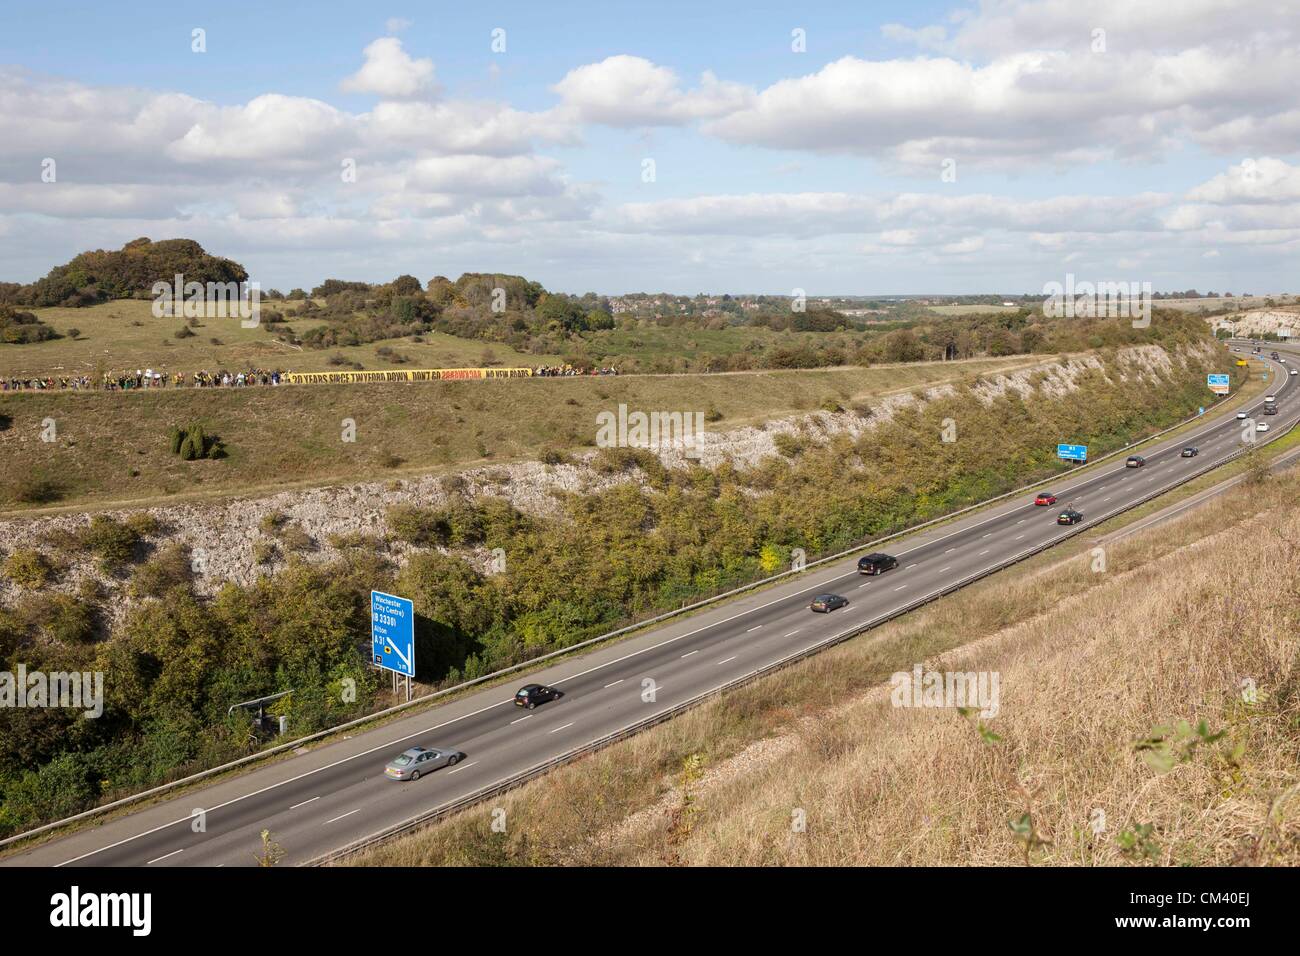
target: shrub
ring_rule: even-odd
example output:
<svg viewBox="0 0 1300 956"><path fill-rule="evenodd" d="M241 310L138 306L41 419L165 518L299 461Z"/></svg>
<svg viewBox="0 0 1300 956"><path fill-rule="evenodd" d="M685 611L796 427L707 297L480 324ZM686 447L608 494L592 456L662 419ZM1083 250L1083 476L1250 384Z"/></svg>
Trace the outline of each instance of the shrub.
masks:
<svg viewBox="0 0 1300 956"><path fill-rule="evenodd" d="M259 540L253 544L252 552L254 563L262 567L271 563L277 558L278 550L274 542L265 540Z"/></svg>
<svg viewBox="0 0 1300 956"><path fill-rule="evenodd" d="M28 627L46 639L68 647L89 643L94 640L96 633L96 607L71 595L43 593L33 595L17 607L18 615L27 622Z"/></svg>
<svg viewBox="0 0 1300 956"><path fill-rule="evenodd" d="M773 441L777 451L782 455L788 458L793 458L799 455L803 448L803 444L800 439L793 435L788 433L779 433L773 436Z"/></svg>
<svg viewBox="0 0 1300 956"><path fill-rule="evenodd" d="M171 451L185 461L191 461L201 459L219 459L225 457L225 448L219 437L207 435L201 423L191 423L183 429L174 426L169 430L168 440Z"/></svg>
<svg viewBox="0 0 1300 956"><path fill-rule="evenodd" d="M15 584L26 589L36 589L45 586L53 576L53 568L42 553L33 549L20 549L15 551L6 559L2 570L4 575Z"/></svg>
<svg viewBox="0 0 1300 956"><path fill-rule="evenodd" d="M37 475L31 475L20 480L15 492L15 497L20 503L31 504L46 504L60 500L64 495L64 488L60 483L52 479Z"/></svg>
<svg viewBox="0 0 1300 956"><path fill-rule="evenodd" d="M98 557L103 570L112 571L133 559L141 536L132 528L106 515L97 515L91 518L90 524L79 532L77 538L81 547Z"/></svg>
<svg viewBox="0 0 1300 956"><path fill-rule="evenodd" d="M167 544L152 558L137 568L131 583L131 594L137 598L158 597L175 587L189 584L192 579L192 570L190 550L184 543L175 541Z"/></svg>
<svg viewBox="0 0 1300 956"><path fill-rule="evenodd" d="M285 525L287 521L287 516L278 511L265 514L259 524L260 529L267 534L278 534L281 527Z"/></svg>
<svg viewBox="0 0 1300 956"><path fill-rule="evenodd" d="M400 540L418 546L426 547L447 544L452 530L446 518L434 510L411 505L396 505L387 509L386 519L390 532Z"/></svg>
<svg viewBox="0 0 1300 956"><path fill-rule="evenodd" d="M303 529L297 525L288 525L282 529L279 535L279 539L284 548L290 551L301 552L315 550L316 546L315 540Z"/></svg>

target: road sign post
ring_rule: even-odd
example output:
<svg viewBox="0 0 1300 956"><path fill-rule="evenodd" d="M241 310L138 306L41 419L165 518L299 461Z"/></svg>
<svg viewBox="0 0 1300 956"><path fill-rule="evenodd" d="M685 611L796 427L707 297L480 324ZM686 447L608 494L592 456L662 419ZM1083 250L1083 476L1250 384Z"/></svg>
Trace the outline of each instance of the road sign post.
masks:
<svg viewBox="0 0 1300 956"><path fill-rule="evenodd" d="M1087 445L1065 444L1058 444L1057 449L1057 457L1071 462L1087 462Z"/></svg>
<svg viewBox="0 0 1300 956"><path fill-rule="evenodd" d="M412 687L411 682L415 672L414 629L413 603L408 599L371 590L372 643L372 663L376 666L393 672L395 683L398 673L406 677L407 699L411 699Z"/></svg>
<svg viewBox="0 0 1300 956"><path fill-rule="evenodd" d="M1225 395L1229 394L1230 388L1230 376L1227 374L1220 374L1212 373L1207 375L1207 385L1210 390L1216 394Z"/></svg>

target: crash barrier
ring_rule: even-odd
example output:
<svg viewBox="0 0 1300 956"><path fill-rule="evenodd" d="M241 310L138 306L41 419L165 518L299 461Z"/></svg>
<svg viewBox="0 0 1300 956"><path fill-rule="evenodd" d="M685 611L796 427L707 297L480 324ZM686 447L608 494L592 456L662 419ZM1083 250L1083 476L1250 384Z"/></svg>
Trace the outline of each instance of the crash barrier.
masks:
<svg viewBox="0 0 1300 956"><path fill-rule="evenodd" d="M291 384L308 384L372 382L404 382L529 377L534 374L533 368L456 368L450 369L388 370L376 371L344 371L285 373L284 380Z"/></svg>

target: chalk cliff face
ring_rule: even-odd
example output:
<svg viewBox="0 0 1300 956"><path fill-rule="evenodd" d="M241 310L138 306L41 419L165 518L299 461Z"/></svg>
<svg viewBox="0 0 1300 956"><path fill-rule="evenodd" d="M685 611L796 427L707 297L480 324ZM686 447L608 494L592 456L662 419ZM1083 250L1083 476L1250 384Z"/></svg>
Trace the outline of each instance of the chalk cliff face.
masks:
<svg viewBox="0 0 1300 956"><path fill-rule="evenodd" d="M1217 316L1207 319L1213 331L1224 329L1236 336L1260 336L1271 333L1282 337L1295 339L1300 337L1300 312L1277 310L1262 309L1246 311L1226 316Z"/></svg>
<svg viewBox="0 0 1300 956"><path fill-rule="evenodd" d="M176 540L190 547L196 591L211 595L227 580L244 585L282 565L288 548L281 547L275 559L259 565L254 546L274 538L264 527L267 516L279 516L282 526L298 529L310 539L306 548L292 552L310 562L337 560L341 553L330 541L331 537L362 534L384 541L389 556L400 563L411 547L390 537L384 514L393 505L443 506L449 500L447 476L431 476L288 491L262 497L146 508L160 528L147 542L157 547ZM982 378L971 386L975 398L986 405L1013 391L1028 400L1049 401L1079 389L1082 374L1099 372L1109 380L1138 381L1153 389L1163 388L1214 357L1216 347L1209 342L1172 352L1155 345L1119 349L1109 362L1093 354L1043 362L1011 373ZM778 453L778 437L782 434L820 440L843 434L853 438L892 419L902 408L955 394L953 385L881 395L869 401L870 411L812 412L725 431L706 431L698 443L698 458L688 459L710 469L727 461L743 469ZM588 492L645 479L637 468L610 476L590 466L596 451L575 454L569 463L518 462L465 470L457 476L455 495L503 497L523 512L551 517L561 512L555 494ZM90 522L87 513L0 520L0 541L5 551L33 547L53 555L59 541ZM107 597L102 603L111 626L133 603L125 581L104 575L89 554L69 554L59 559L68 563L50 590L74 593L87 578L98 583ZM674 467L689 463L679 447L656 449L665 466ZM22 592L0 576L0 602L10 603ZM470 551L464 556L485 570L492 555ZM121 520L132 511L105 512Z"/></svg>

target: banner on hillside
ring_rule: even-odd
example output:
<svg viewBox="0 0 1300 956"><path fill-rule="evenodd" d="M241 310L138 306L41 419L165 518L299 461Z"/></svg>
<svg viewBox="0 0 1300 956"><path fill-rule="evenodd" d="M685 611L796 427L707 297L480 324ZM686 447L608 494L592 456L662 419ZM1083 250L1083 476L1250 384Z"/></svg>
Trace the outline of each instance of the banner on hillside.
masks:
<svg viewBox="0 0 1300 956"><path fill-rule="evenodd" d="M375 371L343 371L287 373L284 377L290 384L352 383L359 382L406 382L528 377L533 375L533 368L457 368L451 369L389 370Z"/></svg>

